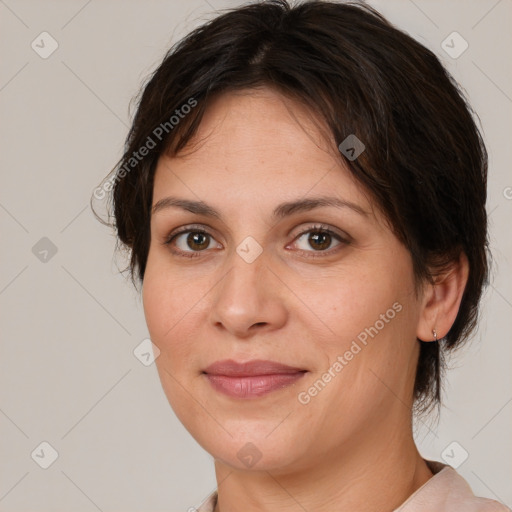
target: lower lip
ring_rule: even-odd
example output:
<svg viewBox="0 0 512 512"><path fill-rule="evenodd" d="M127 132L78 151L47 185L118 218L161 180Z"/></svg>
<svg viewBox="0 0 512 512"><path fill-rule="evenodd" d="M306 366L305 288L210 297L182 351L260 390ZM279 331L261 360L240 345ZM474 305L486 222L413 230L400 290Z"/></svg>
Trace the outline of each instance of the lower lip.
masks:
<svg viewBox="0 0 512 512"><path fill-rule="evenodd" d="M213 388L222 393L231 397L247 399L260 397L274 391L288 387L303 377L306 372L299 372L295 373L239 377L230 377L223 375L215 375L205 374Z"/></svg>

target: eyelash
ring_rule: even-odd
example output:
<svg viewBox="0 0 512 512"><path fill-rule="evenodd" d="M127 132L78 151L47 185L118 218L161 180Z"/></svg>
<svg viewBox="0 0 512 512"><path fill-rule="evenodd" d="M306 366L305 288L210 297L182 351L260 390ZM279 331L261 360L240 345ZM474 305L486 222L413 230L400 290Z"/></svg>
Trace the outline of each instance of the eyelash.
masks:
<svg viewBox="0 0 512 512"><path fill-rule="evenodd" d="M350 242L349 237L345 238L322 224L316 224L301 232L294 238L294 241L309 233L327 234L337 239L342 244L348 245ZM162 244L170 247L173 241L180 235L187 233L199 233L212 238L214 237L207 231L200 227L188 226L177 232L169 234ZM189 258L200 257L204 251L181 251L183 250L173 248L170 252ZM322 254L330 255L337 250L320 251L309 251L299 250L300 253L308 253L312 252L316 254L306 256L306 257L313 258L324 257Z"/></svg>

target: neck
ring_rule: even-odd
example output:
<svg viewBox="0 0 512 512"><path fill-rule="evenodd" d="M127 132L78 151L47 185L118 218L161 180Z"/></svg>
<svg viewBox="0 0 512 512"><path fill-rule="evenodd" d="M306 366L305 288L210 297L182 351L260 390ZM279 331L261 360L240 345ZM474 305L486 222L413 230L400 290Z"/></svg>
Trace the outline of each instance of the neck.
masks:
<svg viewBox="0 0 512 512"><path fill-rule="evenodd" d="M296 511L313 510L317 512L356 510L360 512L391 512L401 505L413 493L433 476L430 470L419 453L414 442L410 425L406 425L407 436L404 442L404 431L395 424L393 429L373 429L373 435L353 443L349 449L339 447L311 463L311 465L297 464L300 470L241 471L216 460L215 466L218 488L218 502L214 512L233 512L239 510L246 512Z"/></svg>

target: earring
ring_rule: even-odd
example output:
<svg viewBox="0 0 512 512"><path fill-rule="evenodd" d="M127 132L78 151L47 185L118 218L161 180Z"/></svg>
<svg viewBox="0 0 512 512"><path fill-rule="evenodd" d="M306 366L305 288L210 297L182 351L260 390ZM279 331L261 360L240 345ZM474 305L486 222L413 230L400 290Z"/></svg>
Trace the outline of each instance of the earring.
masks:
<svg viewBox="0 0 512 512"><path fill-rule="evenodd" d="M434 340L432 341L437 342L437 333L435 329L432 330L432 331L434 338Z"/></svg>

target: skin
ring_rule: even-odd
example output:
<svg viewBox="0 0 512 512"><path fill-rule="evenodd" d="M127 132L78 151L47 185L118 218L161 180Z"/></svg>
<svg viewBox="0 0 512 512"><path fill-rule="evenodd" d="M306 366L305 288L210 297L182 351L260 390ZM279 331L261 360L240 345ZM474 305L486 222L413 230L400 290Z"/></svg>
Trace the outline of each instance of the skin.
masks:
<svg viewBox="0 0 512 512"><path fill-rule="evenodd" d="M418 339L432 341L434 327L439 339L446 334L455 319L467 276L467 262L464 257L433 285L426 285L416 294L411 255L391 231L380 211L344 166L335 142L322 138L321 123L307 109L267 88L220 95L209 107L190 147L176 157L160 156L155 175L153 205L168 196L204 201L221 212L222 220L171 207L154 212L151 221L151 242L143 285L144 311L151 339L161 352L156 362L163 389L176 415L199 444L214 457L219 496L216 511L335 510L392 511L433 476L413 442L411 422L412 392L419 350ZM296 384L255 399L234 399L216 392L201 371L221 358L238 360L267 359L308 370ZM402 308L306 405L297 398L325 373L365 328L372 326L397 302ZM270 215L280 202L319 196L333 196L355 204L366 213L329 206L274 219ZM264 250L252 263L247 263L235 249L250 235ZM187 241L188 231L169 245L163 243L177 228L205 228L211 236ZM333 236L315 243L313 226L321 222L348 241L341 242ZM250 441L261 458L249 468L236 454ZM200 256L189 258L172 250L192 252Z"/></svg>

